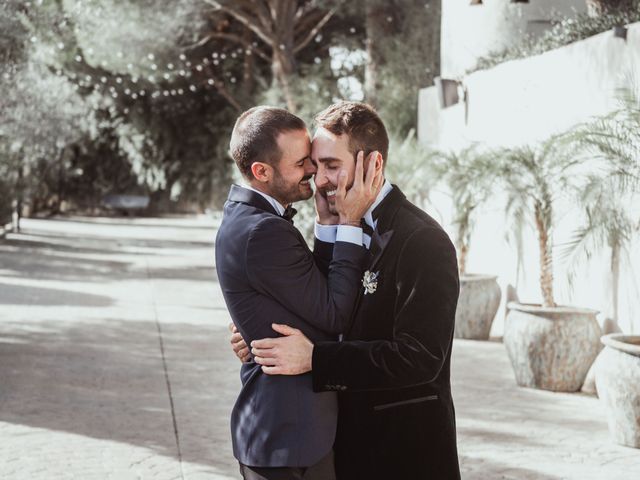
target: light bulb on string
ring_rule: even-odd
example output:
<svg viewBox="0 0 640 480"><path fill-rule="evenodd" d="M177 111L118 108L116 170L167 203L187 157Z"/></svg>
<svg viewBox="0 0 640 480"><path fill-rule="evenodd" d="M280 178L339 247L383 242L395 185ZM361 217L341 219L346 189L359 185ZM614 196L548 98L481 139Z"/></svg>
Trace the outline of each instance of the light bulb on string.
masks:
<svg viewBox="0 0 640 480"><path fill-rule="evenodd" d="M156 58L155 57L154 54L151 53L147 55L147 58L152 61Z"/></svg>
<svg viewBox="0 0 640 480"><path fill-rule="evenodd" d="M169 70L173 70L174 68L174 67L173 63L169 63L168 65L167 63L167 67Z"/></svg>
<svg viewBox="0 0 640 480"><path fill-rule="evenodd" d="M186 55L181 53L179 56L179 59L182 61L186 60Z"/></svg>
<svg viewBox="0 0 640 480"><path fill-rule="evenodd" d="M152 64L150 67L151 69L155 71L157 70L157 66L156 64Z"/></svg>
<svg viewBox="0 0 640 480"><path fill-rule="evenodd" d="M190 85L189 90L193 92L196 92L197 90L196 86L194 85Z"/></svg>

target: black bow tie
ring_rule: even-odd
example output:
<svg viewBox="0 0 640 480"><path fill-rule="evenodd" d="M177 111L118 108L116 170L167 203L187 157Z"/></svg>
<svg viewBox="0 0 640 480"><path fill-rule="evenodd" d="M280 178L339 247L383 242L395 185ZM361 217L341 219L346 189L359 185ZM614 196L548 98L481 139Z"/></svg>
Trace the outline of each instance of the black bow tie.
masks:
<svg viewBox="0 0 640 480"><path fill-rule="evenodd" d="M365 220L363 217L360 222L360 225L362 229L364 234L369 235L367 236L372 237L374 230Z"/></svg>
<svg viewBox="0 0 640 480"><path fill-rule="evenodd" d="M297 214L297 210L290 205L288 205L285 210L282 216L285 219L292 223L293 223L293 217Z"/></svg>

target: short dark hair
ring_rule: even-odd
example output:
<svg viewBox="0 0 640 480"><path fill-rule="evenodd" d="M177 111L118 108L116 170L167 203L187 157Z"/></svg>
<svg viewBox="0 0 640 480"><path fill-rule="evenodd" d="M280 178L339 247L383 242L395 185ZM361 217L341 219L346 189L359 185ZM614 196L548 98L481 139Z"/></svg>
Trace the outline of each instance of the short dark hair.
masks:
<svg viewBox="0 0 640 480"><path fill-rule="evenodd" d="M364 103L348 101L342 101L330 106L316 115L315 120L317 126L325 129L336 135L346 134L349 138L349 147L355 158L358 151L363 150L366 156L373 151L381 153L386 165L389 146L389 138L383 122L373 107Z"/></svg>
<svg viewBox="0 0 640 480"><path fill-rule="evenodd" d="M231 155L243 176L248 179L252 179L251 165L255 162L263 162L275 166L279 163L283 153L278 146L277 139L281 133L299 130L306 130L306 125L303 120L284 109L270 106L258 106L250 109L241 114L236 121L231 137L230 146Z"/></svg>

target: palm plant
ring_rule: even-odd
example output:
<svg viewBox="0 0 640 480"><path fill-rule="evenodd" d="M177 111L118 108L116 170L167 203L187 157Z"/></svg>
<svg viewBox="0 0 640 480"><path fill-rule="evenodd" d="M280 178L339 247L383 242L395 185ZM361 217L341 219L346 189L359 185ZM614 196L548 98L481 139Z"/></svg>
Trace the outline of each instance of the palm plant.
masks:
<svg viewBox="0 0 640 480"><path fill-rule="evenodd" d="M393 135L390 139L390 158L385 167L385 177L402 188L403 192L413 203L422 206L429 200L429 194L437 182L438 176L436 169L436 157L434 152L421 145L415 137L415 130L411 129L405 138Z"/></svg>
<svg viewBox="0 0 640 480"><path fill-rule="evenodd" d="M621 253L625 251L634 234L640 229L640 221L634 217L639 212L631 212L629 206L637 203L640 192L640 96L637 88L626 87L618 91L619 107L610 114L585 125L579 126L566 136L572 146L604 162L601 174L590 176L578 199L584 210L585 216L585 223L577 230L573 239L567 246L566 255L572 257L573 261L585 257L589 257L606 246L610 249L611 287L609 291L611 310L610 324L605 324L606 331L618 329L619 282Z"/></svg>
<svg viewBox="0 0 640 480"><path fill-rule="evenodd" d="M437 166L438 176L447 186L452 196L454 212L454 223L456 227L456 235L455 242L458 253L458 262L460 275L464 275L466 271L466 264L471 244L471 238L475 225L477 208L487 200L492 192L495 179L495 163L490 153L480 151L477 145L471 145L459 151L440 152L438 156L439 162Z"/></svg>
<svg viewBox="0 0 640 480"><path fill-rule="evenodd" d="M553 254L554 204L558 197L564 192L573 180L573 168L578 162L559 148L557 138L553 137L535 146L524 146L501 151L499 174L507 193L507 216L511 218L513 223L513 232L518 243L519 258L522 259L522 233L527 217L533 220L538 236L540 268L540 285L544 307L555 307L553 280Z"/></svg>
<svg viewBox="0 0 640 480"><path fill-rule="evenodd" d="M609 293L611 313L604 326L604 333L609 333L618 330L619 283L621 263L621 255L625 250L640 225L634 221L628 211L627 202L621 196L611 195L615 190L615 181L612 177L593 175L588 178L587 184L577 197L584 210L584 223L575 233L573 239L567 244L565 255L571 259L571 266L574 267L583 258L589 259L596 252L608 247L610 251L610 263L611 283Z"/></svg>

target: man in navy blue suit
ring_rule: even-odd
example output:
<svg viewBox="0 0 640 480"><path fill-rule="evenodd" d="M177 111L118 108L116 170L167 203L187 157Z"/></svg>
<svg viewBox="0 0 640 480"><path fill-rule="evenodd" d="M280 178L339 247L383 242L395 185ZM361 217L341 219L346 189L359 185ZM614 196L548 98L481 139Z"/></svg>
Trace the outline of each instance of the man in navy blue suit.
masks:
<svg viewBox="0 0 640 480"><path fill-rule="evenodd" d="M247 184L231 186L215 246L217 276L232 319L244 339L250 341L276 335L271 328L273 320L284 321L315 341L335 340L345 329L352 315L367 252L362 243L361 219L378 194L382 181L381 165L370 161L365 177L363 153L359 154L352 186L346 192L347 172L338 173L336 188L332 191L330 208L326 195L316 197L319 222L336 223L334 244L320 243L313 253L292 222L292 203L313 196L310 180L317 170L310 157L310 139L304 121L285 110L271 107L256 107L242 114L236 122L230 143L231 153ZM283 479L330 480L335 478L332 448L335 438L337 419L337 397L335 392L313 393L311 374L275 377L265 374L259 365L250 359L241 366L242 387L232 413L231 423L234 454L240 463L241 473L246 480L276 480Z"/></svg>

